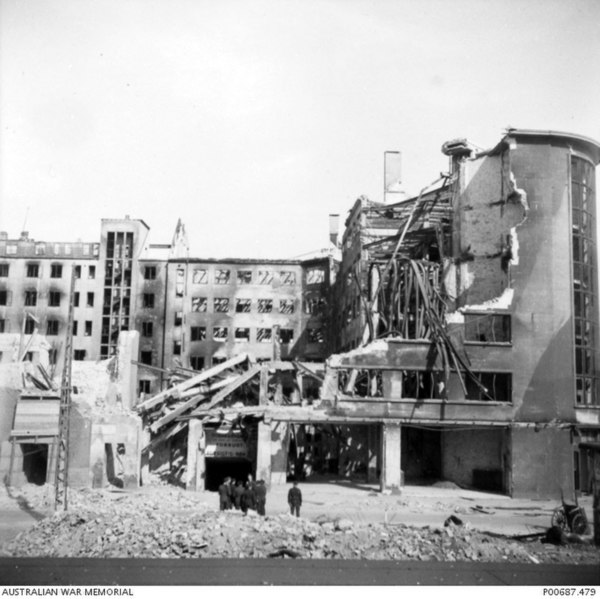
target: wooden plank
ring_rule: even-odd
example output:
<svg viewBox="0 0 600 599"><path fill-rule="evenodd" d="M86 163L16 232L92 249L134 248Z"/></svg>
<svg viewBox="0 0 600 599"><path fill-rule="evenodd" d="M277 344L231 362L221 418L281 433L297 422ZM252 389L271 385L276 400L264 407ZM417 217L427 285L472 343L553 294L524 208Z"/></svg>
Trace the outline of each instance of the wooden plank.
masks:
<svg viewBox="0 0 600 599"><path fill-rule="evenodd" d="M257 364L246 372L238 377L236 381L217 393L211 400L206 409L210 409L220 402L241 386L247 382L261 371L262 367Z"/></svg>
<svg viewBox="0 0 600 599"><path fill-rule="evenodd" d="M150 441L141 451L141 453L145 453L167 440L182 430L187 424L187 422L183 421L177 423Z"/></svg>
<svg viewBox="0 0 600 599"><path fill-rule="evenodd" d="M168 397L176 393L180 393L189 389L208 379L217 375L224 371L237 365L248 359L247 354L243 353L220 364L216 365L185 381L163 391L139 404L135 409L139 412L144 412L161 403Z"/></svg>
<svg viewBox="0 0 600 599"><path fill-rule="evenodd" d="M173 410L169 413L156 421L150 426L150 430L155 433L161 428L188 410L196 406L198 403L207 398L207 394L198 394Z"/></svg>

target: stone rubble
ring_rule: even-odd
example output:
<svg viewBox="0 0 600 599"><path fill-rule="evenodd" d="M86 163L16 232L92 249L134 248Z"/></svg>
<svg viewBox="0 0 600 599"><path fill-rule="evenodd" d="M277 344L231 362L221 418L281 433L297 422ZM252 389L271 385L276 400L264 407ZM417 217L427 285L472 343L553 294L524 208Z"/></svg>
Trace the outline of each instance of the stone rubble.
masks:
<svg viewBox="0 0 600 599"><path fill-rule="evenodd" d="M0 547L0 556L27 557L46 557L213 558L265 558L272 554L273 559L308 558L498 562L559 563L600 563L600 550L588 544L557 546L544 544L539 541L521 542L480 533L465 525L452 524L420 528L404 524L360 523L341 518L312 521L285 514L261 518L252 511L245 517L237 511L220 512L197 496L173 487L151 487L142 492L127 493L102 490L70 491L69 510L51 513L27 531ZM27 497L31 509L50 513L49 492L43 487Z"/></svg>

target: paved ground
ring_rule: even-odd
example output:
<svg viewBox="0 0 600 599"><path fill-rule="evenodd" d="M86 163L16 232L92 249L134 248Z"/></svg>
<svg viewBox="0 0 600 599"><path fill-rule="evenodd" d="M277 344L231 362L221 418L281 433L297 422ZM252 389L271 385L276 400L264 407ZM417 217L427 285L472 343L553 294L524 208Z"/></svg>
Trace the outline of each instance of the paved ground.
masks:
<svg viewBox="0 0 600 599"><path fill-rule="evenodd" d="M244 559L211 559L193 560L177 559L141 560L119 559L60 559L12 558L0 560L0 583L8 585L153 585L414 585L536 585L540 586L573 585L591 586L600 584L600 569L596 566L576 566L560 564L452 563L338 560Z"/></svg>

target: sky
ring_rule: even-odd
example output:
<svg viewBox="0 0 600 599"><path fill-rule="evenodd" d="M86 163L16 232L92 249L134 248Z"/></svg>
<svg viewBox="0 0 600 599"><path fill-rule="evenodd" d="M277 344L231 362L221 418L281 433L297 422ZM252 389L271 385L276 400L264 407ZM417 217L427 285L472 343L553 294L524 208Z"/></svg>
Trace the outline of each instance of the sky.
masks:
<svg viewBox="0 0 600 599"><path fill-rule="evenodd" d="M38 241L99 241L101 218L141 218L150 226L150 243L170 243L178 218L186 225L192 257L291 258L328 246L328 214L339 213L343 219L358 196L382 202L384 151L402 152L402 185L410 196L436 179L449 165L439 148L448 140L463 136L483 148L495 145L507 127L568 131L600 140L600 35L600 2L594 0L24 0L0 0L0 228L16 238L25 229Z"/></svg>

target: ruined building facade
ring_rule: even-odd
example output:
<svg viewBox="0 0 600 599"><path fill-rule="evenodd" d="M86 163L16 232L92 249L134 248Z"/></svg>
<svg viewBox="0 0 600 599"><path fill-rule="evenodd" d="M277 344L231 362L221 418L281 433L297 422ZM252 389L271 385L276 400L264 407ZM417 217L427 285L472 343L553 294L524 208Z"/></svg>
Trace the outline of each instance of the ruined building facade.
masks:
<svg viewBox="0 0 600 599"><path fill-rule="evenodd" d="M59 371L71 278L75 277L75 359L92 360L114 356L121 331L138 331L137 396L130 401L144 425L138 440L144 469L152 470L178 463L188 488L215 488L225 475L244 478L249 473L272 484L319 476L342 476L396 490L403 484L447 479L463 486L526 497L559 497L561 491L590 490L591 462L584 447L600 442L596 205L595 167L600 161L600 144L584 137L565 133L511 129L488 151L461 139L443 144L450 170L417 196L392 203L359 198L349 212L339 247L341 261L328 254L308 260L217 260L190 257L182 223L168 246L147 243L148 227L140 220L103 220L100 243L51 244L0 237L0 324L3 333L2 360L36 359L31 334L37 329L51 346L51 360Z"/></svg>

